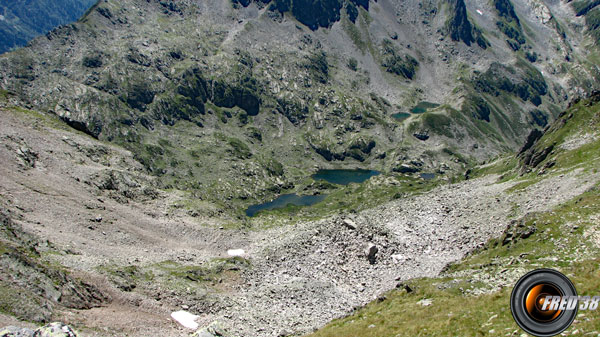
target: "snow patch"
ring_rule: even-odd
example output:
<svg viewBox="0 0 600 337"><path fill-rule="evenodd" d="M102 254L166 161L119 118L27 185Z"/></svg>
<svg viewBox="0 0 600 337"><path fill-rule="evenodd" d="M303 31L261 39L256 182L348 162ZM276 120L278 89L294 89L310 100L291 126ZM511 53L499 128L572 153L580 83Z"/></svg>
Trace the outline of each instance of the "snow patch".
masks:
<svg viewBox="0 0 600 337"><path fill-rule="evenodd" d="M227 254L232 257L239 257L245 255L245 251L242 249L231 249L227 251Z"/></svg>
<svg viewBox="0 0 600 337"><path fill-rule="evenodd" d="M417 304L423 306L430 306L433 302L433 300L431 299L423 299L419 301L418 300Z"/></svg>
<svg viewBox="0 0 600 337"><path fill-rule="evenodd" d="M394 263L403 263L407 261L407 257L401 254L393 254L395 255L391 255L392 259Z"/></svg>
<svg viewBox="0 0 600 337"><path fill-rule="evenodd" d="M194 321L200 317L183 310L171 313L171 317L180 324L188 329L197 330L199 326L200 325Z"/></svg>

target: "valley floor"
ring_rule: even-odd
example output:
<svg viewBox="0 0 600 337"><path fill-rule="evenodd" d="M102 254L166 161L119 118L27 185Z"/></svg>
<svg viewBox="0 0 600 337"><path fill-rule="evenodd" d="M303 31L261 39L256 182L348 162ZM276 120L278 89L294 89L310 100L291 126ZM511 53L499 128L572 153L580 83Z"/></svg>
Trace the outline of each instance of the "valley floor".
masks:
<svg viewBox="0 0 600 337"><path fill-rule="evenodd" d="M470 269L446 268L474 250L486 250L491 239L499 237L529 214L551 213L563 204L585 193L598 184L600 174L583 166L556 170L542 176L509 179L491 174L407 196L366 211L262 229L231 228L213 219L197 219L175 206L182 196L176 191L153 190L152 181L126 151L63 127L56 121L33 112L6 108L0 114L0 202L16 225L39 241L35 246L40 264L68 269L71 276L91 283L107 296L101 305L84 310L57 305L51 317L73 325L85 336L181 336L191 333L170 320L170 312L183 309L199 315L198 323L234 336L278 336L312 332L330 321L347 315L409 279L438 276L443 270L445 277L466 277L485 285L467 290L475 293L505 292L526 268L510 268L496 275L478 273ZM357 320L351 316L321 334L335 336L357 335L344 328ZM380 325L371 313L364 321L375 326L359 335L387 336L388 330L377 330ZM227 256L228 249L244 249L243 257ZM0 324L16 324L10 316L0 316ZM588 237L597 238L598 226L589 228ZM14 286L4 274L2 286ZM384 175L373 179L395 179Z"/></svg>

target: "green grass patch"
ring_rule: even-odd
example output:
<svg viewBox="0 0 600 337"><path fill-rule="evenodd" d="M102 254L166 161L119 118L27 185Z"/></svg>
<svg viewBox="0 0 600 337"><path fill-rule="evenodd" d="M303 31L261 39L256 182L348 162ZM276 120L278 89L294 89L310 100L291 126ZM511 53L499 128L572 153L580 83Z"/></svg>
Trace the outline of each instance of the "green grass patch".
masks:
<svg viewBox="0 0 600 337"><path fill-rule="evenodd" d="M516 177L516 172L515 170L518 164L516 156L509 154L501 157L487 164L479 166L474 167L470 176L474 178L481 177L492 174L502 176L504 180L507 180Z"/></svg>
<svg viewBox="0 0 600 337"><path fill-rule="evenodd" d="M437 134L443 135L449 138L453 138L454 134L451 129L452 123L452 119L445 115L437 113L426 112L422 116L422 122L424 127L429 130Z"/></svg>
<svg viewBox="0 0 600 337"><path fill-rule="evenodd" d="M146 292L150 290L154 285L158 284L178 292L188 292L189 288L198 293L204 293L207 289L211 289L220 284L235 280L238 274L241 270L251 268L250 261L240 257L231 257L229 258L216 258L198 265L186 265L170 260L163 261L158 263L142 266L133 265L125 266L106 265L98 268L98 270L108 275L111 280L116 286L125 291L134 291Z"/></svg>
<svg viewBox="0 0 600 337"><path fill-rule="evenodd" d="M358 27L349 20L345 18L342 21L342 26L344 30L348 35L351 39L356 47L364 53L368 49L368 44L362 39L362 35Z"/></svg>

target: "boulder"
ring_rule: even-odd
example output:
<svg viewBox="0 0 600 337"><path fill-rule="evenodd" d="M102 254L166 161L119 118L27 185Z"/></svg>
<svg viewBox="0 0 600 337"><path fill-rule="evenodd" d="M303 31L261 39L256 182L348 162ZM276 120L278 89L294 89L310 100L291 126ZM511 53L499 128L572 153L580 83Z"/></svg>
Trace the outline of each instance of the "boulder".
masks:
<svg viewBox="0 0 600 337"><path fill-rule="evenodd" d="M17 154L17 155L22 162L23 166L26 168L31 168L35 167L36 162L38 158L38 154L29 148L25 146L23 146L16 150Z"/></svg>
<svg viewBox="0 0 600 337"><path fill-rule="evenodd" d="M416 303L422 306L428 306L432 305L433 301L432 299L423 299L419 301Z"/></svg>
<svg viewBox="0 0 600 337"><path fill-rule="evenodd" d="M208 326L197 331L191 336L194 337L220 337L227 336L227 334L225 330L221 325L219 322L213 322Z"/></svg>
<svg viewBox="0 0 600 337"><path fill-rule="evenodd" d="M12 326L0 330L0 337L78 337L78 334L69 326L59 322L55 322L46 325L35 330L24 328L20 328Z"/></svg>
<svg viewBox="0 0 600 337"><path fill-rule="evenodd" d="M33 337L34 331L30 329L24 329L12 326L11 326L1 329L0 332L0 337Z"/></svg>
<svg viewBox="0 0 600 337"><path fill-rule="evenodd" d="M366 248L365 250L365 254L367 257L367 258L371 264L374 264L376 260L376 255L379 249L378 248L375 244L371 243L369 243Z"/></svg>
<svg viewBox="0 0 600 337"><path fill-rule="evenodd" d="M342 222L343 225L348 228L352 230L355 230L357 227L356 223L353 220L349 219L344 219Z"/></svg>
<svg viewBox="0 0 600 337"><path fill-rule="evenodd" d="M72 328L65 324L58 322L54 322L56 323L51 323L35 330L33 336L36 337L77 337L78 335Z"/></svg>
<svg viewBox="0 0 600 337"><path fill-rule="evenodd" d="M209 332L205 330L201 330L194 334L193 337L216 337L216 336Z"/></svg>
<svg viewBox="0 0 600 337"><path fill-rule="evenodd" d="M421 168L405 164L402 164L398 166L393 168L394 173L395 172L404 173L415 173L420 171L421 169Z"/></svg>
<svg viewBox="0 0 600 337"><path fill-rule="evenodd" d="M513 220L510 225L506 229L502 237L502 245L511 245L520 240L529 238L532 235L536 233L537 227L535 223L528 225L526 219L522 219L520 220Z"/></svg>
<svg viewBox="0 0 600 337"><path fill-rule="evenodd" d="M414 132L413 136L418 139L424 141L428 140L430 138L428 132L426 131L420 131L415 133Z"/></svg>

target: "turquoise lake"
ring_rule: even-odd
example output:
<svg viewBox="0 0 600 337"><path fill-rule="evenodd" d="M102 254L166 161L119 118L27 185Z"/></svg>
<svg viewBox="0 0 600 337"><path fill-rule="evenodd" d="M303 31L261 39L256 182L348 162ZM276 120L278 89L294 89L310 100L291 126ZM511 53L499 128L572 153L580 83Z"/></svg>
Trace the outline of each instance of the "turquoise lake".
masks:
<svg viewBox="0 0 600 337"><path fill-rule="evenodd" d="M246 209L246 215L250 217L255 216L259 211L277 209L286 207L287 205L306 206L311 206L324 200L327 195L299 195L292 193L282 195L271 201L259 204L252 205ZM313 180L323 180L334 184L343 185L347 185L351 183L361 183L372 177L380 174L380 171L357 169L333 169L331 170L323 169L312 175Z"/></svg>
<svg viewBox="0 0 600 337"><path fill-rule="evenodd" d="M411 113L415 114L419 114L424 113L429 109L435 108L439 106L439 104L435 103L428 102L426 101L421 101L423 102L419 102L416 106L411 109Z"/></svg>
<svg viewBox="0 0 600 337"><path fill-rule="evenodd" d="M403 120L411 116L411 114L409 113L404 112L401 112L393 114L390 116L398 120Z"/></svg>

